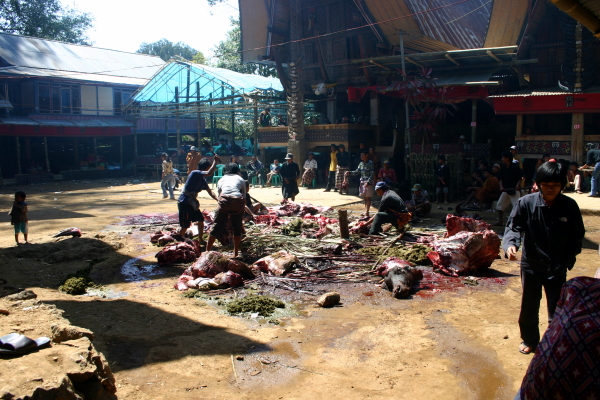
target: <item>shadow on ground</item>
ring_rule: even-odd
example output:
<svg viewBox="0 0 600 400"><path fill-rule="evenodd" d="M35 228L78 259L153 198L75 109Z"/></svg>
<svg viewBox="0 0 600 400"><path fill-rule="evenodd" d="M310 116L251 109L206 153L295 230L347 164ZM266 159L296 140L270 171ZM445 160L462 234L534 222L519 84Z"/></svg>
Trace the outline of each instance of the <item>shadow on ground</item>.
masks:
<svg viewBox="0 0 600 400"><path fill-rule="evenodd" d="M72 324L92 330L95 335L94 345L104 353L114 371L133 369L149 363L169 362L189 356L204 355L233 354L245 351L251 346L263 345L241 335L232 333L224 328L205 324L146 304L124 299L80 302L76 301L51 301L56 307L65 311L65 316ZM198 313L203 310L198 306Z"/></svg>

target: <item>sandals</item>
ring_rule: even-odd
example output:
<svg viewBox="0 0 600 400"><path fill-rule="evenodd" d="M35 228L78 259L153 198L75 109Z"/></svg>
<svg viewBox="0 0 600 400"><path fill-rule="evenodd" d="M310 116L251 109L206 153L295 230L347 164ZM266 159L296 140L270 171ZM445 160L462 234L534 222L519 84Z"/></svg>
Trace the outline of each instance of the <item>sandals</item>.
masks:
<svg viewBox="0 0 600 400"><path fill-rule="evenodd" d="M530 354L535 353L535 349L534 347L529 345L524 342L520 342L522 343L519 346L519 351L523 354L527 355Z"/></svg>
<svg viewBox="0 0 600 400"><path fill-rule="evenodd" d="M37 339L33 340L23 335L15 333L11 333L0 338L0 356L6 356L21 355L36 351L41 348L48 345L50 343L50 339L46 337L41 337Z"/></svg>

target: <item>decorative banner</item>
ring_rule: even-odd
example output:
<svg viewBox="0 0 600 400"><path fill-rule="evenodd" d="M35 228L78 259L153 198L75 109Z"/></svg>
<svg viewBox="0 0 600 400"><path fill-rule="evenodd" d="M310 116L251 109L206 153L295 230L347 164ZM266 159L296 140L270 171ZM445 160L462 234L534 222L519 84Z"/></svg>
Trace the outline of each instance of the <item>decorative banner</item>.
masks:
<svg viewBox="0 0 600 400"><path fill-rule="evenodd" d="M496 96L492 97L495 114L502 115L533 114L560 114L583 113L600 113L600 93L570 93L560 94L556 93L548 94L539 93L535 95L525 96Z"/></svg>
<svg viewBox="0 0 600 400"><path fill-rule="evenodd" d="M539 154L562 155L571 155L571 141L517 141L516 143L518 154Z"/></svg>

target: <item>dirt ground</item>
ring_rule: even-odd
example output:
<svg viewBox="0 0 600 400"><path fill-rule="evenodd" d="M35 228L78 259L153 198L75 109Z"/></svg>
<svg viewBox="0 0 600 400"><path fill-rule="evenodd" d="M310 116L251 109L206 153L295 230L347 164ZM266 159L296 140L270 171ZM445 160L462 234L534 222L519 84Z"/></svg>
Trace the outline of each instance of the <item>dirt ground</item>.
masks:
<svg viewBox="0 0 600 400"><path fill-rule="evenodd" d="M512 399L532 358L518 352L519 334L517 322L521 294L518 263L498 260L490 268L503 284L456 288L427 296L414 296L406 300L393 300L388 292L372 284L334 284L326 287L341 292L343 305L329 309L315 308L313 295L296 294L289 298L296 303L298 313L278 325L224 315L219 309L197 299L184 298L172 287L184 267L146 268L135 265L152 265L157 248L148 242L149 232L133 232L119 217L143 214L175 214L176 202L162 199L157 182L96 181L88 182L64 182L24 187L30 207L30 246L15 246L8 215L15 188L5 188L0 191L0 209L5 215L0 243L0 276L13 285L33 290L44 303L56 306L71 323L94 331L96 348L105 354L117 379L120 399L316 399L413 398L438 399ZM66 275L88 265L89 260L96 260L91 277L111 290L108 296L69 296L56 290ZM569 277L583 275L592 276L596 269L600 236L600 217L585 217L587 233L584 249ZM0 315L0 335L15 329L32 336L49 334L49 322L31 319L25 312ZM297 200L326 205L356 201L356 197L303 189ZM266 203L276 203L279 189L252 189L251 194ZM74 225L84 232L83 238L53 239L50 235ZM20 367L27 369L27 355L19 360ZM204 198L202 204L210 209L215 203ZM443 212L436 209L431 220L441 218ZM0 299L0 308L11 307L7 300ZM490 222L496 215L483 213ZM548 324L541 318L542 333ZM361 205L347 207L360 212Z"/></svg>

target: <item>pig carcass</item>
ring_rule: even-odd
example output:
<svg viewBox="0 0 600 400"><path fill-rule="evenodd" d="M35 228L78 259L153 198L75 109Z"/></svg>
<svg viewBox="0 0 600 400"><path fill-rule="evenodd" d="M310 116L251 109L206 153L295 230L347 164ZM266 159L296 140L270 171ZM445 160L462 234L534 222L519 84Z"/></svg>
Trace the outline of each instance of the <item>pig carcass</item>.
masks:
<svg viewBox="0 0 600 400"><path fill-rule="evenodd" d="M460 232L464 231L473 232L481 232L489 229L490 225L484 221L464 217L460 217L450 214L446 218L447 237L453 236Z"/></svg>
<svg viewBox="0 0 600 400"><path fill-rule="evenodd" d="M166 246L159 252L155 256L159 265L164 265L174 263L185 263L194 261L201 253L200 245L195 241L188 240L186 241L169 244Z"/></svg>
<svg viewBox="0 0 600 400"><path fill-rule="evenodd" d="M467 275L479 269L488 268L492 263L499 256L501 240L495 232L490 230L485 230L480 232L472 232L462 231L450 237L433 241L429 244L434 250L427 255L435 268L451 276Z"/></svg>
<svg viewBox="0 0 600 400"><path fill-rule="evenodd" d="M273 275L280 276L288 272L299 261L297 257L284 250L281 250L268 256L260 259L254 263L251 267L254 271L268 273Z"/></svg>
<svg viewBox="0 0 600 400"><path fill-rule="evenodd" d="M392 292L392 296L399 299L406 298L415 284L415 281L423 279L423 275L421 270L415 267L396 265L389 269L384 279L384 282L388 289Z"/></svg>
<svg viewBox="0 0 600 400"><path fill-rule="evenodd" d="M195 278L200 277L207 277L212 278L221 273L232 271L247 279L253 279L254 275L248 266L244 263L238 260L230 259L225 255L219 252L214 251L210 251L204 253L189 267L184 271L184 275L189 275Z"/></svg>
<svg viewBox="0 0 600 400"><path fill-rule="evenodd" d="M405 260L401 259L397 257L389 257L380 264L375 271L376 275L384 277L387 275L389 270L395 267L412 267L413 264Z"/></svg>

